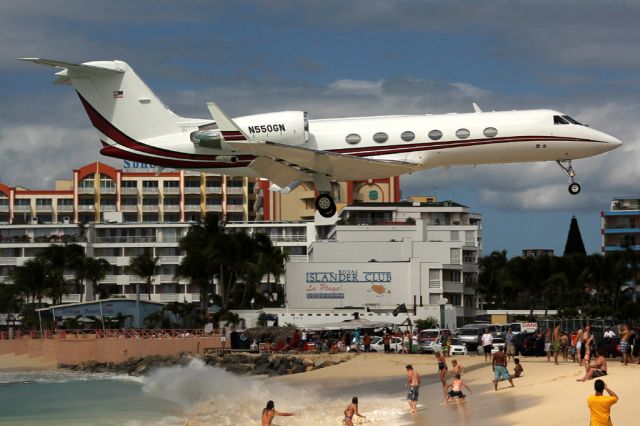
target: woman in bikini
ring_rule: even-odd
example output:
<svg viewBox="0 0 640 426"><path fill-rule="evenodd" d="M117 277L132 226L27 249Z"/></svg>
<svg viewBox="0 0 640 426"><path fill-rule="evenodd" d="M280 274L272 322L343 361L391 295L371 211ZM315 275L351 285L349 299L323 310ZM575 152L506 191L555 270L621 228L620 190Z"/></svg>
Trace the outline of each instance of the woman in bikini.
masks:
<svg viewBox="0 0 640 426"><path fill-rule="evenodd" d="M353 421L352 419L354 415L356 415L366 420L366 416L361 415L358 410L358 398L354 396L352 399L352 401L344 411L344 415L343 424L347 426L353 426Z"/></svg>

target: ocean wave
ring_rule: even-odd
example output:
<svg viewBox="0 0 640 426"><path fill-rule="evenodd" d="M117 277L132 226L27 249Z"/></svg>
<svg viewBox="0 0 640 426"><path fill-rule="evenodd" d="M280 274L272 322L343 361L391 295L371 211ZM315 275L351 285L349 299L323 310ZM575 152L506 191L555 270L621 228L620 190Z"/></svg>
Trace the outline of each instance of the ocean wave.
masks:
<svg viewBox="0 0 640 426"><path fill-rule="evenodd" d="M80 372L61 370L52 370L48 371L19 371L3 372L0 376L0 385L19 384L46 383L64 383L78 381L103 380L113 380L139 382L143 382L142 377L137 377L125 375L109 373L94 373Z"/></svg>

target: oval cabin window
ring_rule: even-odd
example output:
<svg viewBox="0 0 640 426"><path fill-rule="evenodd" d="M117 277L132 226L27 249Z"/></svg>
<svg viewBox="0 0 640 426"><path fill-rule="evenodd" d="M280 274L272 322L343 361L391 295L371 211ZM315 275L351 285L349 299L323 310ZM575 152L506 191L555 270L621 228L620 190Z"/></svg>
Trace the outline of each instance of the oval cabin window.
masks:
<svg viewBox="0 0 640 426"><path fill-rule="evenodd" d="M437 140L441 139L443 135L441 131L437 130L433 130L428 133L428 137L432 140Z"/></svg>
<svg viewBox="0 0 640 426"><path fill-rule="evenodd" d="M373 135L373 140L378 143L383 143L387 141L388 140L388 136L386 133L382 132L379 132Z"/></svg>
<svg viewBox="0 0 640 426"><path fill-rule="evenodd" d="M460 139L465 139L469 137L470 135L470 133L468 129L462 128L456 131L456 136Z"/></svg>
<svg viewBox="0 0 640 426"><path fill-rule="evenodd" d="M401 134L401 139L404 141L411 141L415 139L415 134L411 131L406 131Z"/></svg>
<svg viewBox="0 0 640 426"><path fill-rule="evenodd" d="M484 129L483 134L487 137L494 137L496 136L498 132L496 128L492 127L488 127Z"/></svg>
<svg viewBox="0 0 640 426"><path fill-rule="evenodd" d="M346 142L350 144L356 144L360 142L361 140L361 139L360 135L354 133L346 136Z"/></svg>

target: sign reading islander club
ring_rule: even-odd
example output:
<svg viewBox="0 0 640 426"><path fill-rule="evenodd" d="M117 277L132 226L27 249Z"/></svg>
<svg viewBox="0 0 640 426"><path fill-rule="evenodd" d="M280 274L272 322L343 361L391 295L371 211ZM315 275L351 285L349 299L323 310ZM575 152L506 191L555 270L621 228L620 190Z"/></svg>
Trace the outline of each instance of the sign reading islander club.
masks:
<svg viewBox="0 0 640 426"><path fill-rule="evenodd" d="M287 296L292 307L312 307L361 306L365 304L392 305L394 297L399 297L408 282L405 278L409 268L406 264L362 263L357 264L309 263L290 263L287 267ZM403 281L407 283L396 288L397 284ZM397 290L398 294L394 295Z"/></svg>

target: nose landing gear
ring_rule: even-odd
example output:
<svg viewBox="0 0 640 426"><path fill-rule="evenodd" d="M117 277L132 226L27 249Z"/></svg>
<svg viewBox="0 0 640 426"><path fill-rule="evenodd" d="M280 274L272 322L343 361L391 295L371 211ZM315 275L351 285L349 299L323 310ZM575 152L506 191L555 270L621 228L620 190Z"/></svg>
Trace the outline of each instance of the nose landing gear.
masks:
<svg viewBox="0 0 640 426"><path fill-rule="evenodd" d="M574 181L576 173L572 166L572 160L556 160L557 164L560 166L563 171L569 178L570 183L568 187L568 190L570 194L574 195L578 194L581 190L581 185Z"/></svg>

